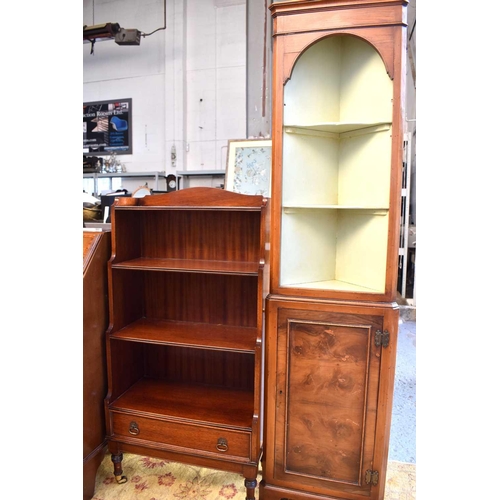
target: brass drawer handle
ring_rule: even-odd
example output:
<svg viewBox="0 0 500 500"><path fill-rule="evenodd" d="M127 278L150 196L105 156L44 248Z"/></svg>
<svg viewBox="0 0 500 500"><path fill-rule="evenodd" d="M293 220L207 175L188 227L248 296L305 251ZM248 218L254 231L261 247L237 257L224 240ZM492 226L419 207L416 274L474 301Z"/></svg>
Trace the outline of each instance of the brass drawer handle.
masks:
<svg viewBox="0 0 500 500"><path fill-rule="evenodd" d="M133 435L137 435L141 432L140 431L138 424L136 422L132 421L130 424L129 429L129 433Z"/></svg>
<svg viewBox="0 0 500 500"><path fill-rule="evenodd" d="M216 449L221 452L225 452L228 450L228 446L227 441L225 438L219 438L217 442Z"/></svg>

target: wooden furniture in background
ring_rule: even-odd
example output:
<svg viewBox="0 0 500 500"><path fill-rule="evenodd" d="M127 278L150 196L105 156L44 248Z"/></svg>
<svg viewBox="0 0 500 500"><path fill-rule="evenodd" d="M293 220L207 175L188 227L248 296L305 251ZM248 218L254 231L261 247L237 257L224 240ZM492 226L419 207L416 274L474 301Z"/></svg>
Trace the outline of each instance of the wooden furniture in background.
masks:
<svg viewBox="0 0 500 500"><path fill-rule="evenodd" d="M260 487L260 500L382 499L384 495L395 366L398 323L396 297L403 133L402 122L406 0L321 0L278 2L270 6L274 26L273 97L273 146L271 212L271 288L266 310L266 393L263 477Z"/></svg>
<svg viewBox="0 0 500 500"><path fill-rule="evenodd" d="M263 307L269 289L266 241L268 237L267 200L261 196L242 195L214 188L197 187L154 196L118 199L112 208L112 256L109 265L110 324L107 334L109 392L106 399L107 435L117 481L123 481L122 452L129 452L240 473L244 476L248 499L253 499L262 447L261 410Z"/></svg>
<svg viewBox="0 0 500 500"><path fill-rule="evenodd" d="M103 403L107 390L106 376L105 333L109 323L107 289L107 265L111 252L111 240L109 231L89 231L83 230L83 237L83 500L89 500L93 497L96 472L104 456L106 449L104 407Z"/></svg>

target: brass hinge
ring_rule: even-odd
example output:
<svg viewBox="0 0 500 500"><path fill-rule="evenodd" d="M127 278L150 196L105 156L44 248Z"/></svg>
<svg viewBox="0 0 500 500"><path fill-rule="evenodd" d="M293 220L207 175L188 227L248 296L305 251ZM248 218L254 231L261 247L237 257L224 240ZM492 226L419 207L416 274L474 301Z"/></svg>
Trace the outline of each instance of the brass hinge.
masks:
<svg viewBox="0 0 500 500"><path fill-rule="evenodd" d="M374 486L378 484L378 481L379 475L378 471L367 470L365 474L365 478L366 484L370 484L374 485Z"/></svg>
<svg viewBox="0 0 500 500"><path fill-rule="evenodd" d="M388 347L389 343L389 332L385 329L383 333L379 330L377 330L375 334L375 346L378 347L382 346L384 347Z"/></svg>

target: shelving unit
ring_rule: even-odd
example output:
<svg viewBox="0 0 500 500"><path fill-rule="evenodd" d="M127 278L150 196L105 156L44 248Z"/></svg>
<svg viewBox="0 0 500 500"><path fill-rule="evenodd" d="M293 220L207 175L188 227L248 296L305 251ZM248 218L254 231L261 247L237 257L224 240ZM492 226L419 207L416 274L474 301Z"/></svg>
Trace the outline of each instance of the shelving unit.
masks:
<svg viewBox="0 0 500 500"><path fill-rule="evenodd" d="M189 182L191 177L197 178L210 177L214 177L218 178L220 177L224 178L225 174L226 174L225 170L219 169L215 169L211 170L184 170L176 172L177 176L177 181L178 189L184 189L190 187Z"/></svg>
<svg viewBox="0 0 500 500"><path fill-rule="evenodd" d="M159 190L159 178L165 178L165 171L153 171L151 172L132 172L110 173L83 173L83 178L90 178L94 179L94 193L98 194L98 179L104 178L108 178L110 179L119 177L120 178L154 178L155 184L155 190Z"/></svg>
<svg viewBox="0 0 500 500"><path fill-rule="evenodd" d="M260 500L367 500L383 500L387 460L398 325L396 294L402 158L402 83L406 0L299 0L273 3L270 7L273 19L273 132L270 294L266 301L266 334L265 419L263 477L259 490Z"/></svg>
<svg viewBox="0 0 500 500"><path fill-rule="evenodd" d="M127 451L241 473L245 478L248 499L253 498L262 446L261 423L262 399L261 392L262 366L263 309L269 286L266 241L268 237L267 200L260 196L246 196L214 188L190 188L156 196L118 199L112 210L112 258L109 263L110 297L110 326L107 333L109 391L106 402L108 446L112 454L117 480L122 482L121 453Z"/></svg>

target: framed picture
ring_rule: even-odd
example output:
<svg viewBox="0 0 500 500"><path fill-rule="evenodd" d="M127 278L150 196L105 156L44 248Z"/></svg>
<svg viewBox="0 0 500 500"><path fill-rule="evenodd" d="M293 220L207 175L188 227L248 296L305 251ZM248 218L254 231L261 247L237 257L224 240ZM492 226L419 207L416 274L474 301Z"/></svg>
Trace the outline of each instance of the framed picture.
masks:
<svg viewBox="0 0 500 500"><path fill-rule="evenodd" d="M271 139L242 139L228 141L228 147L227 162L224 189L243 194L270 196L271 180Z"/></svg>

